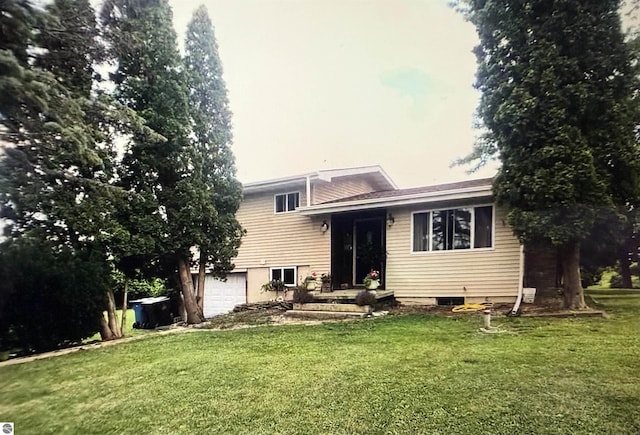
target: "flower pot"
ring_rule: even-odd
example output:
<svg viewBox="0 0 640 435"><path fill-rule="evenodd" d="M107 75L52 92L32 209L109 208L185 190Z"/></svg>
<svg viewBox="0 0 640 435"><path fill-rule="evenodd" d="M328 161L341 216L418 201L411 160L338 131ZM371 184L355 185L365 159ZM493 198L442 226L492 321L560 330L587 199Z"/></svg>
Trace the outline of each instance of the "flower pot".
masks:
<svg viewBox="0 0 640 435"><path fill-rule="evenodd" d="M311 291L315 290L317 286L316 282L311 281L306 283L306 289Z"/></svg>
<svg viewBox="0 0 640 435"><path fill-rule="evenodd" d="M379 285L379 280L370 280L366 287L369 290L374 290L378 288L380 284Z"/></svg>

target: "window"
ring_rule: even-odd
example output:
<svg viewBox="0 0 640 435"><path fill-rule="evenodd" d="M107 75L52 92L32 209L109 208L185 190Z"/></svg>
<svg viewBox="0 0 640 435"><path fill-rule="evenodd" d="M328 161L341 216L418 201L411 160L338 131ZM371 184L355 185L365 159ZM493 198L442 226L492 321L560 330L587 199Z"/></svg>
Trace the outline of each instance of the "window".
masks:
<svg viewBox="0 0 640 435"><path fill-rule="evenodd" d="M457 250L462 250L474 248L489 248L493 246L493 206L483 206L481 207L452 209L413 213L413 235L412 248L413 252Z"/></svg>
<svg viewBox="0 0 640 435"><path fill-rule="evenodd" d="M492 247L493 233L493 206L486 206L484 207L477 207L474 209L475 213L475 228L474 235L475 233L474 248L487 248Z"/></svg>
<svg viewBox="0 0 640 435"><path fill-rule="evenodd" d="M282 213L294 211L295 209L299 207L299 199L300 195L299 192L290 193L282 194L275 195L275 213Z"/></svg>
<svg viewBox="0 0 640 435"><path fill-rule="evenodd" d="M290 286L296 286L296 267L277 267L275 268L271 268L271 280L278 280L282 281L285 285Z"/></svg>

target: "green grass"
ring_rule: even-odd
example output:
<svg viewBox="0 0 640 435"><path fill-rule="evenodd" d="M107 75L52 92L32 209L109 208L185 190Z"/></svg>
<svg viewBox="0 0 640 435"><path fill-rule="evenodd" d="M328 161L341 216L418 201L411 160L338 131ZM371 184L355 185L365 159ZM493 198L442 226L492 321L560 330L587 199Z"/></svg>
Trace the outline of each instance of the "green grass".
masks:
<svg viewBox="0 0 640 435"><path fill-rule="evenodd" d="M481 319L476 315L452 318L413 315L310 326L267 326L235 331L203 331L167 336L154 336L147 339L15 366L0 367L0 421L14 421L17 434L462 434L638 434L640 430L640 294L596 294L594 300L611 314L610 319L586 318L557 319L503 318L495 321L506 333L489 335L480 333Z"/></svg>

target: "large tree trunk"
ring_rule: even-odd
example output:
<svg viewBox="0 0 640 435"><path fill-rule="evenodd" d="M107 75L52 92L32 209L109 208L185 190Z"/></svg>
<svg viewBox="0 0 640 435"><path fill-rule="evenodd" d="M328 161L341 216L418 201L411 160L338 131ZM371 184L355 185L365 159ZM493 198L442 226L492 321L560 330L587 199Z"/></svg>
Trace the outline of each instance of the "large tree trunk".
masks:
<svg viewBox="0 0 640 435"><path fill-rule="evenodd" d="M128 300L127 302L128 296L128 277L125 276L123 296L122 314L121 321L121 326L120 326L122 338L123 337L125 336L126 326L127 308Z"/></svg>
<svg viewBox="0 0 640 435"><path fill-rule="evenodd" d="M204 309L203 304L204 293L205 289L206 265L206 256L201 250L200 254L200 258L198 275L198 279L196 297L197 303L202 313Z"/></svg>
<svg viewBox="0 0 640 435"><path fill-rule="evenodd" d="M123 337L118 323L118 319L116 311L115 300L113 293L110 289L106 294L107 310L107 320L103 316L101 320L101 328L100 332L102 340L110 340L119 338Z"/></svg>
<svg viewBox="0 0 640 435"><path fill-rule="evenodd" d="M632 288L632 281L631 276L629 255L628 248L627 244L625 243L620 250L618 256L619 261L623 288Z"/></svg>
<svg viewBox="0 0 640 435"><path fill-rule="evenodd" d="M581 284L580 273L580 245L576 242L572 242L561 248L561 259L563 272L564 298L564 306L568 309L582 309L587 307L584 299L584 292Z"/></svg>
<svg viewBox="0 0 640 435"><path fill-rule="evenodd" d="M103 314L100 317L100 332L101 340L104 341L112 340L116 338L113 333L109 327L108 323Z"/></svg>
<svg viewBox="0 0 640 435"><path fill-rule="evenodd" d="M189 324L196 324L204 321L204 317L198 305L194 291L193 280L192 281L188 260L179 257L178 262L179 276L181 285L181 289L186 312L186 322Z"/></svg>

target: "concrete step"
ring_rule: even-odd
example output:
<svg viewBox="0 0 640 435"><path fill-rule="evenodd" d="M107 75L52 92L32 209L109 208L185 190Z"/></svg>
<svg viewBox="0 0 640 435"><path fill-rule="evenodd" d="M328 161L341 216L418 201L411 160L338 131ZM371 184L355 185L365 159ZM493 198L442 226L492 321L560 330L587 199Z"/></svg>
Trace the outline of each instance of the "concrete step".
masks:
<svg viewBox="0 0 640 435"><path fill-rule="evenodd" d="M311 293L315 299L320 300L349 300L354 301L357 295L363 289L351 289L349 290L336 290L332 292L322 293L318 291L312 291ZM375 295L377 300L386 298L394 295L394 290L376 290Z"/></svg>
<svg viewBox="0 0 640 435"><path fill-rule="evenodd" d="M360 306L356 304L340 303L306 303L304 304L293 304L293 309L300 311L317 311L340 312L355 312L370 313L372 310L371 306L367 305L363 306Z"/></svg>
<svg viewBox="0 0 640 435"><path fill-rule="evenodd" d="M366 317L370 314L363 312L347 312L325 311L303 311L294 309L294 310L285 311L284 315L288 317L305 318L323 318L321 319L330 318L361 318Z"/></svg>

